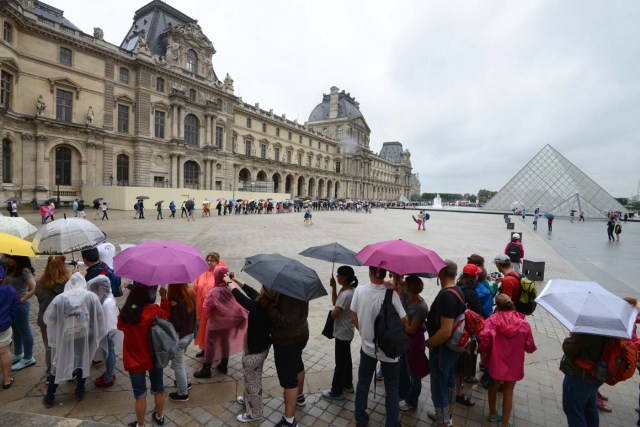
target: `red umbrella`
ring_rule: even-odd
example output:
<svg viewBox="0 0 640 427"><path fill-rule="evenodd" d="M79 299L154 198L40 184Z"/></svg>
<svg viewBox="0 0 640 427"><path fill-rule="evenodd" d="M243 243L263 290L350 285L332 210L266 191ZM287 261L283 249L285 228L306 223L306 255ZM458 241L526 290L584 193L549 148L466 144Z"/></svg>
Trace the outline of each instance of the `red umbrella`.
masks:
<svg viewBox="0 0 640 427"><path fill-rule="evenodd" d="M365 246L361 251L356 254L356 258L365 265L383 268L398 274L404 275L408 274L433 275L437 275L441 269L445 266L445 263L439 255L434 251L406 241L400 239L379 242Z"/></svg>

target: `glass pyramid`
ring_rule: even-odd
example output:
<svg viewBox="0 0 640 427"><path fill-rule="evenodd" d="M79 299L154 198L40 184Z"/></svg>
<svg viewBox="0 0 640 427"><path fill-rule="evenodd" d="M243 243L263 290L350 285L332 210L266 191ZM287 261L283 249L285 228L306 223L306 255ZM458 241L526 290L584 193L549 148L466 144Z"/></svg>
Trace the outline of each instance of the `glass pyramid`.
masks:
<svg viewBox="0 0 640 427"><path fill-rule="evenodd" d="M578 212L583 211L587 217L605 217L607 211L617 211L626 212L625 208L607 192L550 145L547 145L538 153L491 199L485 204L484 209L490 210L511 211L515 209L524 209L532 213L537 207L542 212L551 212L558 216L569 216L572 209Z"/></svg>

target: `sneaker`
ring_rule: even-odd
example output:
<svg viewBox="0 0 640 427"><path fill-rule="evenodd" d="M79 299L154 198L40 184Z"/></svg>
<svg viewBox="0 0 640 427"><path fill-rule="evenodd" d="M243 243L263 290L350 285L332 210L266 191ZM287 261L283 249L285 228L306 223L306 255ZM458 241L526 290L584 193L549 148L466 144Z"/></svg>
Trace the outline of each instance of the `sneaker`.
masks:
<svg viewBox="0 0 640 427"><path fill-rule="evenodd" d="M237 396L236 398L236 402L242 405L245 405L245 401L244 396Z"/></svg>
<svg viewBox="0 0 640 427"><path fill-rule="evenodd" d="M115 373L113 376L112 380L109 382L105 381L104 376L105 378L104 374L95 379L95 386L99 388L105 388L112 387L115 383Z"/></svg>
<svg viewBox="0 0 640 427"><path fill-rule="evenodd" d="M259 421L263 418L262 416L258 417L255 417L248 413L240 413L236 418L238 421L242 423Z"/></svg>
<svg viewBox="0 0 640 427"><path fill-rule="evenodd" d="M297 406L302 407L306 405L306 399L304 394L299 394L297 398ZM297 426L297 423L296 424Z"/></svg>
<svg viewBox="0 0 640 427"><path fill-rule="evenodd" d="M497 414L495 415L491 415L488 417L488 421L493 422L499 422L503 420L503 418L501 414Z"/></svg>
<svg viewBox="0 0 640 427"><path fill-rule="evenodd" d="M16 363L12 365L11 370L14 371L19 371L25 368L35 365L36 361L33 357L29 359L22 359Z"/></svg>
<svg viewBox="0 0 640 427"><path fill-rule="evenodd" d="M152 418L155 423L159 425L163 425L165 421L165 417L164 416L160 417L157 416L157 410L154 410L152 414Z"/></svg>
<svg viewBox="0 0 640 427"><path fill-rule="evenodd" d="M435 411L428 411L427 414L428 418L433 421L435 422L436 420L436 415ZM452 418L450 418L447 424L447 426L453 426Z"/></svg>
<svg viewBox="0 0 640 427"><path fill-rule="evenodd" d="M275 426L276 427L297 427L298 425L297 420L294 419L292 423L287 422L283 415L281 419Z"/></svg>
<svg viewBox="0 0 640 427"><path fill-rule="evenodd" d="M22 353L18 355L12 355L12 359L11 360L12 365L18 362L23 359L24 354Z"/></svg>
<svg viewBox="0 0 640 427"><path fill-rule="evenodd" d="M411 410L416 409L416 407L411 405L407 404L405 400L403 400L399 402L399 409L402 411L407 411Z"/></svg>
<svg viewBox="0 0 640 427"><path fill-rule="evenodd" d="M187 385L187 389L190 390L192 387L192 383L189 381ZM173 384L175 385L173 386L177 388L177 381L174 380Z"/></svg>
<svg viewBox="0 0 640 427"><path fill-rule="evenodd" d="M323 398L330 401L339 400L343 400L346 398L342 395L338 395L334 394L331 390L324 390L326 391L322 391L321 396Z"/></svg>
<svg viewBox="0 0 640 427"><path fill-rule="evenodd" d="M181 395L177 392L171 392L173 393L169 393L169 396L170 400L175 401L187 401L189 400L189 396L188 394L184 395Z"/></svg>
<svg viewBox="0 0 640 427"><path fill-rule="evenodd" d="M354 389L353 385L351 385L349 386L343 387L343 392L352 393L354 393Z"/></svg>
<svg viewBox="0 0 640 427"><path fill-rule="evenodd" d="M48 396L44 396L42 401L45 407L48 408L52 408L54 405L54 397L48 398L46 397Z"/></svg>

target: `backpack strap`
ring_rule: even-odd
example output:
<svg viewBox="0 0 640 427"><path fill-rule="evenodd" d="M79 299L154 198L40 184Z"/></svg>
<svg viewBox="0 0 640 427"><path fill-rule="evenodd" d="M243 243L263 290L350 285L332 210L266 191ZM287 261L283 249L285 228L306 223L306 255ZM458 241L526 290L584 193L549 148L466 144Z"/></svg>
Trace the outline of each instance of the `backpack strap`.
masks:
<svg viewBox="0 0 640 427"><path fill-rule="evenodd" d="M467 304L462 298L460 294L452 287L450 288L446 288L445 291L449 291L456 295L456 296L464 306L466 310L467 307L468 309Z"/></svg>

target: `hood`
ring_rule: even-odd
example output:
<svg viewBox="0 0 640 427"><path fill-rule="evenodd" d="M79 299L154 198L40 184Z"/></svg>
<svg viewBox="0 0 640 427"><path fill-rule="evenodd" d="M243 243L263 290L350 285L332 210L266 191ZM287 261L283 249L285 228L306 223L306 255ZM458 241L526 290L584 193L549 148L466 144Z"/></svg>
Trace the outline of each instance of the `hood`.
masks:
<svg viewBox="0 0 640 427"><path fill-rule="evenodd" d="M74 293L79 291L83 291L87 289L87 285L86 281L84 277L80 272L75 272L71 277L67 283L65 284L64 293Z"/></svg>
<svg viewBox="0 0 640 427"><path fill-rule="evenodd" d="M493 316L497 331L506 336L509 337L516 335L520 329L521 324L524 322L524 315L521 314L514 310L507 311L500 311L496 312Z"/></svg>
<svg viewBox="0 0 640 427"><path fill-rule="evenodd" d="M92 279L87 282L87 286L88 290L96 294L99 298L101 305L109 297L112 295L111 283L109 278L104 275L99 275Z"/></svg>
<svg viewBox="0 0 640 427"><path fill-rule="evenodd" d="M113 268L113 259L116 254L116 250L114 245L108 242L104 242L97 246L99 253L99 259L105 263L111 268Z"/></svg>

